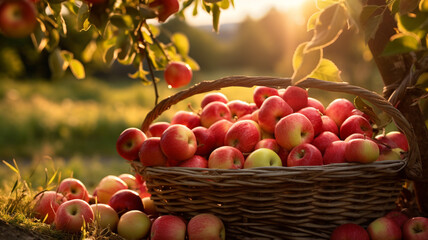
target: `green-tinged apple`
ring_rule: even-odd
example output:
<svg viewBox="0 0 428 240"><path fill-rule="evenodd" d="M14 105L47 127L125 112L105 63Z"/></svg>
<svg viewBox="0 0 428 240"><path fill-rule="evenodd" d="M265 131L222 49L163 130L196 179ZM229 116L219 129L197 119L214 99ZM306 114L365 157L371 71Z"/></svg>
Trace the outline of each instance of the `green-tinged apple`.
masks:
<svg viewBox="0 0 428 240"><path fill-rule="evenodd" d="M252 112L252 110L248 102L247 102L240 100L232 100L227 103L227 105L232 115L232 119L238 119L243 116Z"/></svg>
<svg viewBox="0 0 428 240"><path fill-rule="evenodd" d="M158 210L157 212L156 206L154 202L151 198L152 197L143 197L142 200L144 208L144 213L145 213L150 216L157 216L158 214Z"/></svg>
<svg viewBox="0 0 428 240"><path fill-rule="evenodd" d="M256 107L260 108L262 104L265 100L271 96L279 96L278 90L274 88L263 86L258 86L254 89L253 96L253 102L255 103Z"/></svg>
<svg viewBox="0 0 428 240"><path fill-rule="evenodd" d="M358 115L352 115L345 120L340 127L340 131L339 129L341 139L345 139L349 136L355 133L360 133L364 135L370 139L373 135L373 129L370 123L367 119L362 116Z"/></svg>
<svg viewBox="0 0 428 240"><path fill-rule="evenodd" d="M397 210L393 210L389 212L384 216L391 219L401 228L402 228L403 224L409 220L409 218L404 212Z"/></svg>
<svg viewBox="0 0 428 240"><path fill-rule="evenodd" d="M185 86L189 84L192 78L192 69L187 63L175 61L171 61L167 66L164 72L164 78L168 85L172 87L173 88L177 88ZM160 0L163 1L170 1L177 2L177 0ZM153 2L154 3L157 1Z"/></svg>
<svg viewBox="0 0 428 240"><path fill-rule="evenodd" d="M171 124L181 124L186 126L190 129L192 129L201 125L200 119L199 115L196 114L192 112L180 110L175 113L171 120Z"/></svg>
<svg viewBox="0 0 428 240"><path fill-rule="evenodd" d="M45 191L38 194L33 201L32 213L33 213L36 218L43 221L48 224L54 223L56 212L59 206L67 200L62 194L55 191Z"/></svg>
<svg viewBox="0 0 428 240"><path fill-rule="evenodd" d="M138 153L140 148L142 144L147 138L147 137L140 129L136 128L126 128L120 135L117 140L116 145L116 149L119 155L123 158L127 160L132 161L138 159Z"/></svg>
<svg viewBox="0 0 428 240"><path fill-rule="evenodd" d="M346 151L347 142L341 140L337 140L330 143L325 150L323 154L323 161L324 165L335 163L345 163L346 161L345 153Z"/></svg>
<svg viewBox="0 0 428 240"><path fill-rule="evenodd" d="M192 130L196 138L197 144L197 149L195 153L197 155L208 156L216 146L216 142L215 135L211 130L210 132L207 128L200 126L198 127L192 129ZM231 122L230 125L232 124Z"/></svg>
<svg viewBox="0 0 428 240"><path fill-rule="evenodd" d="M325 131L329 131L337 135L339 135L339 129L335 122L328 116L326 115L322 115L321 117L323 124L322 128L324 132Z"/></svg>
<svg viewBox="0 0 428 240"><path fill-rule="evenodd" d="M288 104L293 110L295 112L296 112L301 109L308 106L308 93L306 89L300 87L294 86L288 86L285 90L282 96L282 97Z"/></svg>
<svg viewBox="0 0 428 240"><path fill-rule="evenodd" d="M332 142L340 140L338 136L337 135L333 133L328 131L324 131L314 138L311 144L318 148L323 155L325 150L328 147Z"/></svg>
<svg viewBox="0 0 428 240"><path fill-rule="evenodd" d="M260 108L258 112L258 122L261 128L265 131L269 133L273 133L275 131L275 127L278 121L283 117L293 113L293 109L279 96L272 96L265 99Z"/></svg>
<svg viewBox="0 0 428 240"><path fill-rule="evenodd" d="M7 37L14 38L23 38L29 36L33 32L36 27L37 23L37 11L34 3L29 0L2 0L0 3L0 33Z"/></svg>
<svg viewBox="0 0 428 240"><path fill-rule="evenodd" d="M87 202L80 199L73 199L63 203L58 207L55 218L54 222L56 229L61 230L66 232L75 233L81 232L81 230L84 225L92 222L94 218L94 213L91 207Z"/></svg>
<svg viewBox="0 0 428 240"><path fill-rule="evenodd" d="M402 230L403 232L403 239L406 240L424 240L428 239L428 218L424 217L413 217L404 223Z"/></svg>
<svg viewBox="0 0 428 240"><path fill-rule="evenodd" d="M322 115L325 114L325 108L322 102L321 102L317 99L310 97L308 97L308 107L313 107L317 109Z"/></svg>
<svg viewBox="0 0 428 240"><path fill-rule="evenodd" d="M151 221L147 215L143 212L138 210L131 210L122 215L119 220L117 227L117 232L119 235L127 240L137 240L142 239L148 235L150 231L151 225Z"/></svg>
<svg viewBox="0 0 428 240"><path fill-rule="evenodd" d="M183 161L178 164L179 167L185 167L202 168L207 168L208 166L208 160L203 157L198 155L195 155L189 159Z"/></svg>
<svg viewBox="0 0 428 240"><path fill-rule="evenodd" d="M166 156L161 149L160 143L161 139L162 138L156 137L150 137L144 141L140 148L139 155L139 159L142 165L145 166L166 166L167 164L167 158Z"/></svg>
<svg viewBox="0 0 428 240"><path fill-rule="evenodd" d="M224 145L224 141L226 134L229 129L233 124L231 121L223 119L224 120L220 120L211 125L208 129L213 136L214 136L215 142L215 146L216 148Z"/></svg>
<svg viewBox="0 0 428 240"><path fill-rule="evenodd" d="M402 232L400 228L392 219L385 217L380 217L371 222L368 226L367 229L368 232L371 240L400 240L402 237Z"/></svg>
<svg viewBox="0 0 428 240"><path fill-rule="evenodd" d="M275 137L279 145L287 150L290 150L294 147L303 143L309 143L313 141L314 135L314 129L311 122L307 117L302 114L298 113L292 113L282 118L277 124L275 128Z"/></svg>
<svg viewBox="0 0 428 240"><path fill-rule="evenodd" d="M97 203L99 204L92 204L90 205L94 213L94 222L98 224L102 229L107 228L114 232L116 231L117 225L119 221L119 217L117 213L112 207L107 204Z"/></svg>
<svg viewBox="0 0 428 240"><path fill-rule="evenodd" d="M176 125L172 125L167 129L165 131L162 135L160 139L160 147L162 151L168 159L174 159L180 161L188 159L194 155L197 149L197 143L196 138L193 132L187 127L183 125L178 124Z"/></svg>
<svg viewBox="0 0 428 240"><path fill-rule="evenodd" d="M398 148L400 148L407 152L409 149L408 141L406 136L402 132L396 131L390 131L384 136L388 139L394 142Z"/></svg>
<svg viewBox="0 0 428 240"><path fill-rule="evenodd" d="M144 206L142 200L137 192L133 190L128 189L124 189L115 193L110 199L108 205L110 205L118 214L120 216L129 211L133 210L137 210L144 211Z"/></svg>
<svg viewBox="0 0 428 240"><path fill-rule="evenodd" d="M201 113L200 115L201 125L207 128L209 128L211 125L220 120L225 119L229 121L232 121L232 115L229 108L225 103L219 101L215 101L210 103L209 103L203 108Z"/></svg>
<svg viewBox="0 0 428 240"><path fill-rule="evenodd" d="M133 190L137 190L138 188L138 186L136 178L134 175L127 173L122 173L124 174L120 174L118 177L124 181L127 185L129 190L130 189Z"/></svg>
<svg viewBox="0 0 428 240"><path fill-rule="evenodd" d="M65 198L66 196L67 200L75 199L81 199L87 202L89 201L89 195L87 189L83 183L79 180L75 178L66 178L61 181L58 187L57 192L62 193Z"/></svg>
<svg viewBox="0 0 428 240"><path fill-rule="evenodd" d="M402 155L403 150L399 148L395 148L391 149L388 149L380 150L379 159L378 157L377 161L392 160L399 160L403 158Z"/></svg>
<svg viewBox="0 0 428 240"><path fill-rule="evenodd" d="M309 143L303 143L293 148L290 152L287 159L287 166L289 167L300 166L308 166L323 165L323 158L321 153L316 147Z"/></svg>
<svg viewBox="0 0 428 240"><path fill-rule="evenodd" d="M184 240L186 237L186 224L182 218L178 216L170 215L162 215L154 220L151 228L150 237L151 240Z"/></svg>
<svg viewBox="0 0 428 240"><path fill-rule="evenodd" d="M314 130L314 136L316 136L323 132L323 122L321 118L321 114L319 110L313 107L305 107L301 109L296 112L303 114L309 119L313 126Z"/></svg>
<svg viewBox="0 0 428 240"><path fill-rule="evenodd" d="M203 108L210 103L213 102L218 101L227 104L229 100L228 99L223 93L217 92L211 92L213 93L208 93L204 95L203 99L201 101L201 108Z"/></svg>
<svg viewBox="0 0 428 240"><path fill-rule="evenodd" d="M210 155L208 161L208 168L223 169L239 169L243 168L244 162L244 157L241 151L236 148L229 146L221 146L223 147L216 148Z"/></svg>
<svg viewBox="0 0 428 240"><path fill-rule="evenodd" d="M244 163L244 169L250 168L263 167L268 167L283 166L282 163L281 159L277 153L270 149L266 148L260 148L256 150L255 150L248 155Z"/></svg>
<svg viewBox="0 0 428 240"><path fill-rule="evenodd" d="M206 239L215 240L222 240L226 239L225 227L221 219L215 215L207 213L201 213L191 218L187 225L187 232L189 240L208 240Z"/></svg>
<svg viewBox="0 0 428 240"><path fill-rule="evenodd" d="M226 134L224 141L224 145L230 146L234 147L238 149L243 153L249 153L253 151L255 146L261 139L261 130L258 124L251 120L243 120L234 123L229 129Z"/></svg>
<svg viewBox="0 0 428 240"><path fill-rule="evenodd" d="M346 146L345 153L345 157L347 162L370 163L376 161L379 157L379 150L377 144L372 140L367 138L365 139L354 139L349 141Z"/></svg>
<svg viewBox="0 0 428 240"><path fill-rule="evenodd" d="M256 122L259 122L258 114L259 114L260 109L256 109L258 110L253 111L251 115L251 119Z"/></svg>
<svg viewBox="0 0 428 240"><path fill-rule="evenodd" d="M334 229L330 237L330 240L370 240L370 238L368 233L364 227L354 223L348 223L340 225Z"/></svg>
<svg viewBox="0 0 428 240"><path fill-rule="evenodd" d="M156 0L152 2L151 2L149 6L153 8L157 8L158 16L158 21L161 22L165 22L170 16L179 11L179 4L178 0Z"/></svg>
<svg viewBox="0 0 428 240"><path fill-rule="evenodd" d="M146 136L149 137L161 137L161 136L166 129L170 126L170 123L166 122L158 122L151 124L148 128Z"/></svg>
<svg viewBox="0 0 428 240"><path fill-rule="evenodd" d="M119 177L112 175L108 175L103 178L96 187L94 191L93 195L96 199L97 203L103 203L107 204L113 194L120 190L128 188L127 184L121 179Z"/></svg>
<svg viewBox="0 0 428 240"><path fill-rule="evenodd" d="M353 103L348 100L344 98L338 98L329 103L325 110L325 114L331 118L336 124L339 129L342 124L348 117L352 115L352 110L355 109Z"/></svg>

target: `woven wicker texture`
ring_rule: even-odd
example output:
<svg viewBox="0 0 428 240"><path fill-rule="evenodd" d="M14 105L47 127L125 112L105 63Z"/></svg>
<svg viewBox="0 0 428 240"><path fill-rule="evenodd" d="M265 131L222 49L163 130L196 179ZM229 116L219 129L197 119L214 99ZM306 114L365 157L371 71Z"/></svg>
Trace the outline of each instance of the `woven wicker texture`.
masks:
<svg viewBox="0 0 428 240"><path fill-rule="evenodd" d="M270 167L253 169L227 170L171 167L144 167L137 162L131 163L135 170L143 176L158 210L162 214L174 214L189 218L200 213L212 213L220 217L226 225L227 239L328 239L331 232L338 225L349 222L365 225L395 207L395 202L402 188L403 178L417 178L420 173L420 160L415 136L410 125L400 112L379 95L366 89L344 83L327 82L314 79L307 79L297 85L307 88L316 88L334 92L341 92L359 96L390 115L399 129L404 132L409 142L410 150L405 160L393 160L364 164L347 163L305 167ZM292 83L288 78L233 76L213 81L205 81L161 101L146 117L141 127L142 131L147 131L148 127L156 118L173 105L191 96L231 86L251 87L256 86L266 86L284 89Z"/></svg>

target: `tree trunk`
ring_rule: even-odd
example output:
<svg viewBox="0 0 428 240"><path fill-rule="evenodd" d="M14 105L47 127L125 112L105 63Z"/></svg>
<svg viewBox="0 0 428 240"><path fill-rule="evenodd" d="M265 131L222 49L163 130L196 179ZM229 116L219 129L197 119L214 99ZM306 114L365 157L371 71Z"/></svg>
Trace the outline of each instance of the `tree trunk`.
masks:
<svg viewBox="0 0 428 240"><path fill-rule="evenodd" d="M374 38L370 40L368 44L381 75L385 86L384 91L384 96L388 99L391 95L399 86L409 72L412 63L411 60L404 55L384 56L380 56L383 50L390 37L395 34L396 23L390 12L387 10L383 17L383 20ZM416 134L420 151L422 163L422 178L414 181L415 192L419 209L424 216L428 216L428 131L425 124L424 117L418 104L414 104L421 93L415 88L410 88L406 89L403 95L401 95L397 102L393 103L402 113L412 126ZM385 5L385 0L369 0L368 5Z"/></svg>

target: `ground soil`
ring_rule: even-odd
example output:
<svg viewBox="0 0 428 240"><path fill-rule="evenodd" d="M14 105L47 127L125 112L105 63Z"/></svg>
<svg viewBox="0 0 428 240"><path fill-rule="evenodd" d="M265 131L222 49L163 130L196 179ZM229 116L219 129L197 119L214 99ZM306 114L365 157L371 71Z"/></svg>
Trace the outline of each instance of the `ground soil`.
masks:
<svg viewBox="0 0 428 240"><path fill-rule="evenodd" d="M4 221L0 219L0 239L3 240L10 240L14 239L25 240L48 240L52 239L53 240L54 238L42 234L23 227L11 224Z"/></svg>

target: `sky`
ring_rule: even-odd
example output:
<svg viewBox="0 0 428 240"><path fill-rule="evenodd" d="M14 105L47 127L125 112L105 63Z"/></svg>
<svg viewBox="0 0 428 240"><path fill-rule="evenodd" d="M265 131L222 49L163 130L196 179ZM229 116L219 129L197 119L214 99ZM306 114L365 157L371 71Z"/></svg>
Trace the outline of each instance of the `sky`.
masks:
<svg viewBox="0 0 428 240"><path fill-rule="evenodd" d="M240 22L248 16L254 19L262 18L270 9L274 7L278 10L282 12L289 12L294 14L294 21L298 24L303 24L302 21L304 21L303 16L299 14L303 4L309 0L235 0L235 8L231 7L227 10L223 10L220 16L220 24L235 23ZM186 19L189 24L194 26L203 25L210 25L212 22L212 18L209 14L202 10L198 12L198 16L192 16L192 8L190 7L186 13Z"/></svg>

